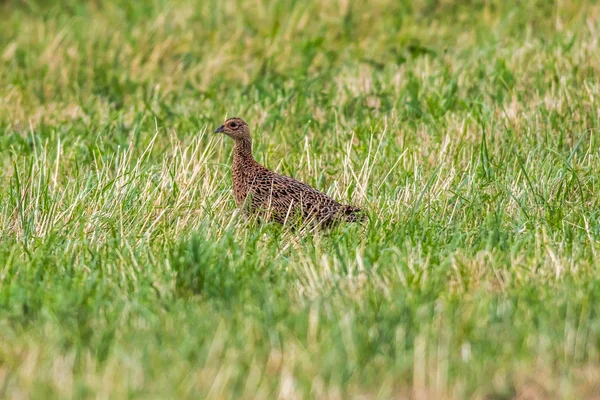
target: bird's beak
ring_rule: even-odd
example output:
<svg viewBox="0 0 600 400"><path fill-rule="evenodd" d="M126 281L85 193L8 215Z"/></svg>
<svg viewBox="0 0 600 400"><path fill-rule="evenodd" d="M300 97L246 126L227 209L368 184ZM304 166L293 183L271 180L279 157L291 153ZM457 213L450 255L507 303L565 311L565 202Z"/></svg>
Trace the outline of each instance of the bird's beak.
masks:
<svg viewBox="0 0 600 400"><path fill-rule="evenodd" d="M224 125L222 125L218 127L214 132L215 133L223 133L224 131Z"/></svg>

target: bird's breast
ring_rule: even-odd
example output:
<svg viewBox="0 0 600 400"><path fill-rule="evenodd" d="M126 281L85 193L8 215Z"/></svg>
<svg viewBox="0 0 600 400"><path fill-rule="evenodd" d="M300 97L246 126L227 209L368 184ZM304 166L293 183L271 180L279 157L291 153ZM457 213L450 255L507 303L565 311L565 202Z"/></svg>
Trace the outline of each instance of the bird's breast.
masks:
<svg viewBox="0 0 600 400"><path fill-rule="evenodd" d="M237 205L240 206L243 204L246 199L248 192L248 175L245 167L244 166L234 162L232 169L232 178L234 197Z"/></svg>

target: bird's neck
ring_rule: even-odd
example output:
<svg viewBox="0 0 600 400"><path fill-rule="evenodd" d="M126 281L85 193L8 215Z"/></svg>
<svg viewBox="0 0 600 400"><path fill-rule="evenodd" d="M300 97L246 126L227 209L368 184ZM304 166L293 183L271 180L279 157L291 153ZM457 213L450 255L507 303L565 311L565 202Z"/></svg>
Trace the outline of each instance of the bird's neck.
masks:
<svg viewBox="0 0 600 400"><path fill-rule="evenodd" d="M253 160L251 140L249 139L241 139L235 140L234 147L234 161L242 161Z"/></svg>
<svg viewBox="0 0 600 400"><path fill-rule="evenodd" d="M233 190L236 202L240 206L245 202L248 192L248 188L251 171L256 163L252 156L250 139L245 139L241 140L235 140L232 169L232 174Z"/></svg>

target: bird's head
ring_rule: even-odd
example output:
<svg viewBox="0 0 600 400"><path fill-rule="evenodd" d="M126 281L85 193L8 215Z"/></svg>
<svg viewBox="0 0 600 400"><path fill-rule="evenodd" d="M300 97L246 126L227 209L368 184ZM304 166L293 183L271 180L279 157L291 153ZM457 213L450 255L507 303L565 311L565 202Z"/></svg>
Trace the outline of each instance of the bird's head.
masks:
<svg viewBox="0 0 600 400"><path fill-rule="evenodd" d="M240 118L235 117L228 119L220 126L213 132L218 133L223 133L235 140L250 140L250 133L249 128L247 124L244 120Z"/></svg>

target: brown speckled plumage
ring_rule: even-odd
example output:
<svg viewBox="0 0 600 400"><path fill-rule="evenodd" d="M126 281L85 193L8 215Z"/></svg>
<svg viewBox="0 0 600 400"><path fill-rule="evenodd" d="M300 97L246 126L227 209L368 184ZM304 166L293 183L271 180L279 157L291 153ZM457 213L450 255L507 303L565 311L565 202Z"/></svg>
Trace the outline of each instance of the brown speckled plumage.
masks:
<svg viewBox="0 0 600 400"><path fill-rule="evenodd" d="M226 134L234 140L234 152L232 170L233 191L237 205L249 214L259 214L262 218L273 220L280 223L292 222L299 218L305 221L312 221L325 226L330 226L340 221L355 222L363 219L363 215L358 207L340 204L325 194L295 179L277 174L271 171L255 161L252 155L250 132L247 123L239 118L229 118L214 132Z"/></svg>

